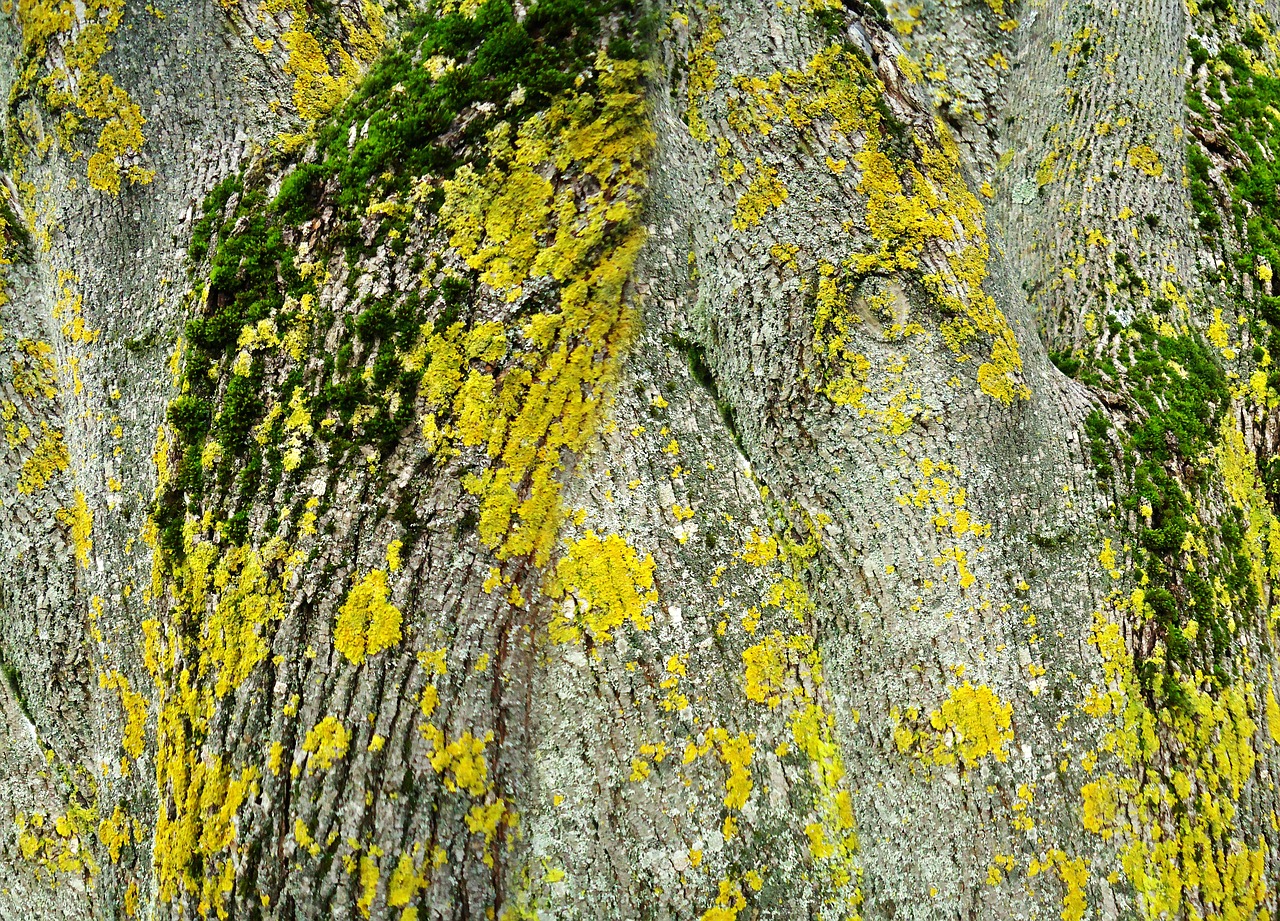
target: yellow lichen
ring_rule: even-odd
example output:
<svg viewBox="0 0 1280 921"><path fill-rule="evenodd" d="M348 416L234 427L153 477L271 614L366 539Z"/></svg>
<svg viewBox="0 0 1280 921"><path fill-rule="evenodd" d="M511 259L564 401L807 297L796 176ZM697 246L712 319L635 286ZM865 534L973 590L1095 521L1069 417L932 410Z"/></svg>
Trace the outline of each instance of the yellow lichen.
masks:
<svg viewBox="0 0 1280 921"><path fill-rule="evenodd" d="M308 761L307 772L312 773L317 770L327 770L347 753L351 737L350 733L339 720L332 716L328 716L307 732L301 748L311 756Z"/></svg>
<svg viewBox="0 0 1280 921"><path fill-rule="evenodd" d="M1127 770L1107 773L1082 789L1082 823L1089 832L1119 842L1122 871L1137 891L1141 916L1148 919L1199 914L1198 904L1207 907L1211 917L1254 917L1266 899L1265 840L1257 837L1255 846L1236 818L1244 791L1254 771L1258 728L1251 715L1254 687L1240 678L1213 692L1199 670L1178 682L1185 703L1153 713L1140 688L1133 657L1117 620L1099 609L1090 639L1102 662L1105 681L1087 691L1084 712L1107 722L1101 748ZM1271 519L1269 504L1259 489L1251 450L1245 449L1233 422L1227 418L1219 451L1228 498L1265 532ZM1116 590L1107 599L1107 609L1139 619L1145 617L1141 593ZM1254 571L1269 567L1270 555L1255 533L1244 541ZM1181 817L1167 821L1168 809L1176 803L1182 806Z"/></svg>
<svg viewBox="0 0 1280 921"><path fill-rule="evenodd" d="M553 636L566 640L577 638L579 627L585 628L595 643L609 642L619 627L628 622L637 630L648 630L653 620L644 611L658 599L653 580L654 560L648 553L642 557L620 535L608 535L603 539L589 529L580 540L571 542L556 568L554 578L545 590L551 598L560 598L570 594L575 600L575 616L571 619L559 614L551 625Z"/></svg>
<svg viewBox="0 0 1280 921"><path fill-rule="evenodd" d="M120 693L122 707L126 720L121 743L122 747L128 756L135 759L141 756L145 742L145 727L148 713L146 697L132 690L129 680L117 671L110 671L99 674L99 684L103 689L116 690Z"/></svg>
<svg viewBox="0 0 1280 921"><path fill-rule="evenodd" d="M323 41L308 29L311 17L307 0L271 0L267 7L272 10L287 9L291 16L288 28L281 36L281 42L289 54L283 70L294 79L293 102L299 115L309 121L319 120L339 105L352 90L362 73L373 63L386 40L381 4L365 0L361 3L362 21L354 21L344 16L340 17L341 38L328 38Z"/></svg>
<svg viewBox="0 0 1280 921"><path fill-rule="evenodd" d="M712 905L700 916L702 921L735 921L741 911L745 908L747 903L739 884L726 879L719 882L717 895Z"/></svg>
<svg viewBox="0 0 1280 921"><path fill-rule="evenodd" d="M387 573L381 569L373 569L352 588L339 612L334 630L334 646L352 663L358 665L371 656L400 642L402 619L401 611L388 601Z"/></svg>
<svg viewBox="0 0 1280 921"><path fill-rule="evenodd" d="M519 298L528 279L547 278L560 284L557 307L531 316L522 329L500 336L477 328L485 344L473 344L460 323L426 341L424 438L431 450L483 445L491 462L463 480L468 491L480 499L479 536L501 558L531 555L540 566L548 560L562 521L559 472L566 452L580 452L596 432L622 353L634 334L635 322L624 288L645 236L638 217L644 165L653 143L640 84L640 62L610 60L602 51L594 63L600 91L594 95L571 92L519 126L513 139L505 127L490 134L488 163L483 174L465 165L444 185L445 201L440 214L452 244L484 281L509 299ZM521 345L506 360L506 373L473 364L491 347L499 356L517 331ZM548 170L592 178L588 186L553 185L543 176Z"/></svg>
<svg viewBox="0 0 1280 921"><path fill-rule="evenodd" d="M181 557L153 553L153 583L147 594L172 606L168 619L143 621L143 659L154 684L156 797L168 806L157 811L153 852L153 873L159 900L169 904L182 893L193 893L211 910L225 911L226 880L235 876L230 852L237 836L236 815L246 800L256 794L260 770L252 765L236 768L203 749L204 734L220 696L233 692L265 658L268 648L263 635L270 622L283 616L285 588L300 555L287 551L280 537L267 541L259 547L215 544L196 540L190 527L183 533L184 553ZM154 546L157 532L153 521L143 535ZM286 714L296 711L296 701L285 707Z"/></svg>
<svg viewBox="0 0 1280 921"><path fill-rule="evenodd" d="M1108 773L1104 778L1084 785L1081 790L1082 808L1082 823L1086 829L1101 836L1105 840L1111 837L1116 819L1119 804L1117 800L1116 781L1114 775Z"/></svg>
<svg viewBox="0 0 1280 921"><path fill-rule="evenodd" d="M490 733L481 739L466 731L457 739L446 744L442 733L428 724L425 733L433 744L433 752L429 759L435 772L443 776L446 788L452 791L464 791L475 797L482 797L489 789L487 762L484 753L486 745L493 740Z"/></svg>
<svg viewBox="0 0 1280 921"><path fill-rule="evenodd" d="M87 162L87 177L92 188L116 194L121 188L122 176L132 183L149 183L155 174L135 164L126 166L125 162L139 154L145 142L141 107L108 75L96 70L100 59L111 49L110 38L119 29L125 13L125 0L19 0L16 4L25 60L31 62L20 81L27 86L35 82L38 64L48 61L49 73L38 82L51 109L62 112L57 128L66 148L73 149L72 139L86 119L100 123L96 145Z"/></svg>
<svg viewBox="0 0 1280 921"><path fill-rule="evenodd" d="M788 678L801 669L801 663L811 666L810 659L813 653L813 642L811 637L800 635L785 637L777 630L760 643L748 648L743 652L744 674L744 689L749 700L777 708L787 694L798 697L803 696L803 687L798 683L788 689Z"/></svg>
<svg viewBox="0 0 1280 921"><path fill-rule="evenodd" d="M709 141L709 132L701 113L701 103L715 88L719 70L713 54L717 45L724 39L723 22L717 6L712 6L708 11L708 17L696 44L687 55L688 73L688 102L686 110L686 119L691 134L697 141Z"/></svg>
<svg viewBox="0 0 1280 921"><path fill-rule="evenodd" d="M880 109L880 83L864 61L838 45L816 54L802 69L762 77L737 77L729 101L729 122L737 131L768 131L784 120L800 131L822 119L832 132L858 143L853 159L860 171L857 189L866 199L865 225L872 238L871 248L847 258L841 268L859 278L911 273L950 317L938 330L959 361L969 361L969 343L978 338L987 343L988 355L976 368L977 383L982 392L1004 403L1029 397L1016 340L1006 319L985 288L989 251L984 208L964 180L955 146L944 133L932 137L921 131L911 132L912 158L892 155ZM820 264L815 344L820 355L843 359L837 366L841 372L825 392L839 403L859 406L870 367L865 358L848 346L849 330L856 321L836 283L834 266ZM747 212L757 220L766 209L756 205ZM780 204L780 193L774 192L769 204Z"/></svg>
<svg viewBox="0 0 1280 921"><path fill-rule="evenodd" d="M387 905L394 908L407 906L414 897L427 886L428 878L428 868L425 864L420 870L416 865L413 853L406 852L400 856L389 880L387 892ZM419 845L414 844L414 851L418 851Z"/></svg>
<svg viewBox="0 0 1280 921"><path fill-rule="evenodd" d="M118 863L122 848L130 843L130 827L128 818L121 807L117 805L112 815L102 820L98 829L98 837L110 856L113 863Z"/></svg>
<svg viewBox="0 0 1280 921"><path fill-rule="evenodd" d="M87 568L89 564L89 553L92 547L93 514L87 503L84 493L77 488L74 492L74 505L70 508L59 509L54 516L70 528L75 554L78 564Z"/></svg>
<svg viewBox="0 0 1280 921"><path fill-rule="evenodd" d="M359 871L361 894L357 901L357 908L363 917L369 918L372 904L375 897L380 876L379 866L373 856L368 854L360 856Z"/></svg>
<svg viewBox="0 0 1280 921"><path fill-rule="evenodd" d="M758 174L737 201L732 224L735 230L745 230L760 223L769 210L779 208L788 197L787 187L778 179L777 170L764 164L758 157L756 163Z"/></svg>
<svg viewBox="0 0 1280 921"><path fill-rule="evenodd" d="M40 425L41 431L41 439L34 449L32 455L23 463L17 486L18 493L29 494L46 487L52 478L69 467L69 456L63 441L63 434L42 421Z"/></svg>
<svg viewBox="0 0 1280 921"><path fill-rule="evenodd" d="M967 682L954 688L939 708L931 712L922 731L916 732L909 727L910 713L905 721L899 716L895 737L899 750L904 753L919 745L919 754L938 765L958 765L967 770L974 769L982 758L991 757L1000 762L1008 760L1007 744L1013 740L1012 705L1001 700L990 687Z"/></svg>
<svg viewBox="0 0 1280 921"><path fill-rule="evenodd" d="M1147 145L1143 144L1135 146L1128 151L1127 159L1130 166L1152 177L1161 176L1164 168L1155 150Z"/></svg>
<svg viewBox="0 0 1280 921"><path fill-rule="evenodd" d="M1055 848L1048 851L1043 858L1033 858L1028 868L1028 876L1033 877L1042 872L1056 871L1066 890L1063 900L1063 908L1060 914L1062 921L1081 921L1087 908L1087 901L1085 895L1085 887L1089 878L1088 865L1084 858L1069 858L1065 852Z"/></svg>

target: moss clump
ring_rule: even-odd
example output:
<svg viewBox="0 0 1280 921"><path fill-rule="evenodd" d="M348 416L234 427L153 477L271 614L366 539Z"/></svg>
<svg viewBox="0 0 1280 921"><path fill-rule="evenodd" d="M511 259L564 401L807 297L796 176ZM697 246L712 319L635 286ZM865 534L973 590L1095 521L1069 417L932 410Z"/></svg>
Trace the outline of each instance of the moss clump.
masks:
<svg viewBox="0 0 1280 921"><path fill-rule="evenodd" d="M1085 433L1088 444L1089 455L1099 480L1109 484L1114 476L1114 467L1112 463L1112 453L1109 436L1111 431L1111 426L1106 416L1100 411L1094 408L1085 419Z"/></svg>
<svg viewBox="0 0 1280 921"><path fill-rule="evenodd" d="M317 135L318 161L302 166L283 186L274 205L293 223L311 215L307 206L319 202L319 190L332 181L340 211L349 216L360 214L370 201L385 201L406 191L407 180L429 173L448 178L463 161L475 164L484 138L501 122L514 128L571 89L595 56L604 24L614 22L610 48L629 59L645 50L632 24L642 19L632 0L542 0L531 5L521 21L507 0L489 0L478 7L472 18L458 11L442 17L424 16L406 33L399 48L383 57L371 70L347 105ZM456 134L450 131L463 113L469 115ZM352 126L359 127L356 142L348 144Z"/></svg>
<svg viewBox="0 0 1280 921"><path fill-rule="evenodd" d="M1219 526L1216 542L1197 513L1198 501L1209 487L1203 467L1195 461L1213 448L1230 395L1225 375L1207 346L1192 334L1174 337L1158 335L1151 324L1140 320L1132 328L1140 335L1128 358L1130 395L1146 416L1124 438L1127 487L1120 506L1138 520L1133 557L1164 645L1164 666L1138 663L1140 682L1153 703L1175 707L1184 695L1177 693L1178 675L1190 666L1192 647L1182 629L1193 620L1199 625L1198 657L1221 687L1226 676L1222 667L1230 658L1230 638L1226 623L1232 609L1250 610L1256 602L1249 587L1233 576L1240 547L1238 534ZM1188 553L1189 543L1207 541L1208 555ZM1221 597L1211 589L1215 579L1225 581L1229 595Z"/></svg>
<svg viewBox="0 0 1280 921"><path fill-rule="evenodd" d="M208 433L212 417L211 407L209 401L193 395L183 395L171 402L167 410L167 420L187 443L196 443Z"/></svg>
<svg viewBox="0 0 1280 921"><path fill-rule="evenodd" d="M1216 486L1202 460L1217 451L1231 390L1214 350L1193 331L1178 333L1167 322L1140 316L1128 327L1113 321L1108 325L1116 344L1116 356L1105 361L1077 352L1063 364L1081 380L1107 391L1109 404L1126 406L1130 425L1117 430L1102 409L1091 410L1084 422L1085 448L1100 482L1119 485L1116 521L1130 538L1128 549L1145 606L1134 612L1151 624L1161 645L1148 658L1135 654L1136 680L1153 708L1178 707L1191 703L1180 682L1201 668L1214 689L1228 686L1235 618L1256 608L1258 599L1244 547L1243 533L1230 511L1212 516L1204 510Z"/></svg>
<svg viewBox="0 0 1280 921"><path fill-rule="evenodd" d="M1197 144L1188 145L1189 189L1193 208L1200 230L1207 235L1215 235L1221 228L1222 224L1217 204L1211 192L1210 161ZM1200 94L1194 94L1194 98L1198 99Z"/></svg>
<svg viewBox="0 0 1280 921"><path fill-rule="evenodd" d="M202 207L202 216L193 229L192 237L188 250L189 260L197 264L207 256L212 234L216 228L221 226L221 219L231 196L243 192L243 181L241 175L233 174L223 179L207 196Z"/></svg>

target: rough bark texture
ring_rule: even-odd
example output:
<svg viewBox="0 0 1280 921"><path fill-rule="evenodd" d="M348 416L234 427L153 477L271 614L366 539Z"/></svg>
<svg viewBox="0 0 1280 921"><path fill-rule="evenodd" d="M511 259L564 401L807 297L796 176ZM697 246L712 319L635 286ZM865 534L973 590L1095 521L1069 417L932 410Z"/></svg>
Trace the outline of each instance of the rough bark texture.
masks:
<svg viewBox="0 0 1280 921"><path fill-rule="evenodd" d="M0 316L0 918L861 918L1264 919L1276 914L1280 856L1273 580L1280 575L1276 260L1280 260L1280 51L1274 2L1015 5L1009 1L694 3L317 0L15 0L4 5L4 293Z"/></svg>

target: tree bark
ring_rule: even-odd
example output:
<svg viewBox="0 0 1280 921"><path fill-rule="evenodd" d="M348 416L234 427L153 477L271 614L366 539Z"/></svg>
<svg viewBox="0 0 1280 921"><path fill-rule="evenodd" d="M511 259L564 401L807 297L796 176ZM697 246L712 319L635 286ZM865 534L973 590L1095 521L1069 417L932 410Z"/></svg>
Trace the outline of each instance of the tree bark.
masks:
<svg viewBox="0 0 1280 921"><path fill-rule="evenodd" d="M0 918L703 918L1271 918L1277 910L1277 704L1271 583L1280 571L1272 268L1279 256L1280 47L1273 3L1018 6L1007 1L750 3L397 2L22 0L4 12L4 299L0 306L0 828Z"/></svg>

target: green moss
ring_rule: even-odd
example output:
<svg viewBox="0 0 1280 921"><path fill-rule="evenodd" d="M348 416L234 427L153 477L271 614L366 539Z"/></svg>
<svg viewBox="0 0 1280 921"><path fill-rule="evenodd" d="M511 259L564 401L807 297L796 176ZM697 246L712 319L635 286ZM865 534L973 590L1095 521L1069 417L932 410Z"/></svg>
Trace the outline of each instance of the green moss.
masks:
<svg viewBox="0 0 1280 921"><path fill-rule="evenodd" d="M25 224L17 214L10 202L7 194L0 194L0 221L3 221L3 232L7 238L5 254L12 262L31 265L34 253L31 236Z"/></svg>
<svg viewBox="0 0 1280 921"><path fill-rule="evenodd" d="M209 194L203 203L202 216L193 229L191 241L188 252L191 262L199 262L206 257L213 232L219 225L224 210L232 195L240 193L243 189L242 178L234 173L221 181Z"/></svg>
<svg viewBox="0 0 1280 921"><path fill-rule="evenodd" d="M620 57L638 53L644 46L636 29L648 23L632 0L541 0L530 5L523 20L518 20L508 0L487 0L471 18L457 13L442 17L422 17L407 31L400 48L384 56L371 70L350 102L318 134L323 162L306 166L303 176L285 183L275 204L295 222L307 214L307 201L316 202L314 190L320 180L336 179L337 200L344 215L360 215L367 204L403 192L408 178L430 173L449 178L460 161L483 167L476 159L480 140L501 121L515 127L573 86L578 75L586 70L600 43L600 24L611 16L624 30L610 38ZM447 130L461 114L483 103L494 107L490 114L468 118L459 136L445 140ZM436 76L421 63L436 58L454 62L454 67ZM351 126L360 126L358 140L348 148Z"/></svg>
<svg viewBox="0 0 1280 921"><path fill-rule="evenodd" d="M35 725L34 719L24 692L20 672L16 667L4 660L0 660L0 673L3 677L19 707L29 723Z"/></svg>
<svg viewBox="0 0 1280 921"><path fill-rule="evenodd" d="M426 287L364 302L358 315L345 317L346 335L314 364L295 364L334 320L315 303L321 266L340 255L353 270L362 257L385 245L400 257L440 210L445 197L442 185L464 164L479 172L488 167L493 132L505 124L511 132L573 91L587 101L597 92L597 52L607 44L616 62L647 53L658 21L628 0L536 0L517 18L510 0L486 0L469 16L421 14L409 21L398 46L387 51L348 99L315 128L309 152L276 154L211 189L192 232L189 254L191 289L181 396L170 409L177 471L152 508L163 549L181 553L183 520L209 510L232 540L248 539L250 520L280 523L281 510L266 508L261 516L248 514L267 497L290 493L323 452L330 467L342 469L365 455L358 449L372 447L385 458L418 423L424 362L408 360L432 331L441 336L472 318L479 272L445 270L441 256L419 253L411 258ZM314 428L301 443L291 442L284 418L295 391ZM298 266L301 227L323 217L321 247L309 253L305 272ZM278 192L269 199L267 176L283 176ZM286 348L297 350L291 362L279 353ZM442 426L452 424L447 412L437 417ZM538 308L531 297L521 310Z"/></svg>
<svg viewBox="0 0 1280 921"><path fill-rule="evenodd" d="M251 428L261 417L265 405L260 392L262 380L260 374L247 376L234 375L228 383L217 422L217 434L224 447L236 454L245 450Z"/></svg>
<svg viewBox="0 0 1280 921"><path fill-rule="evenodd" d="M1069 350L1050 350L1049 355L1050 360L1061 372L1069 377L1075 377L1079 374L1082 364L1081 360Z"/></svg>
<svg viewBox="0 0 1280 921"><path fill-rule="evenodd" d="M355 331L360 340L367 344L380 339L386 339L395 331L397 326L396 317L390 304L385 300L380 300L372 303L356 317L354 323Z"/></svg>
<svg viewBox="0 0 1280 921"><path fill-rule="evenodd" d="M1193 333L1174 336L1158 333L1154 323L1140 316L1130 327L1116 327L1123 376L1113 367L1105 378L1094 370L1094 381L1133 406L1130 417L1136 420L1123 432L1115 431L1102 410L1091 410L1084 423L1089 458L1100 480L1109 484L1120 471L1119 524L1137 519L1129 551L1164 647L1163 666L1138 662L1138 680L1152 707L1176 707L1185 695L1170 692L1181 674L1201 664L1221 688L1229 677L1223 667L1230 657L1230 632L1225 625L1233 610L1251 610L1257 603L1247 557L1243 555L1241 529L1229 520L1217 522L1217 534L1209 530L1197 512L1198 498L1210 487L1204 466L1197 461L1213 450L1230 396L1226 377L1212 350ZM1207 557L1185 551L1189 540L1205 542L1210 551ZM1193 619L1200 627L1195 644L1182 630ZM1227 588L1223 599L1211 588L1216 579ZM1099 363L1091 359L1080 376L1084 380Z"/></svg>
<svg viewBox="0 0 1280 921"><path fill-rule="evenodd" d="M187 443L197 443L208 433L212 417L211 407L208 401L193 395L183 395L174 400L167 409L167 418L169 422Z"/></svg>
<svg viewBox="0 0 1280 921"><path fill-rule="evenodd" d="M715 406L731 437L741 450L740 434L736 424L732 406L720 393L718 386L707 362L705 348L699 343L673 335L670 338L672 345L684 354L691 377L711 396Z"/></svg>
<svg viewBox="0 0 1280 921"><path fill-rule="evenodd" d="M1088 444L1090 458L1099 480L1108 485L1114 476L1114 467L1112 463L1112 451L1110 441L1111 425L1105 414L1094 408L1085 419L1085 433Z"/></svg>
<svg viewBox="0 0 1280 921"><path fill-rule="evenodd" d="M1188 148L1189 189L1194 213L1202 232L1215 235L1221 228L1221 220L1216 202L1211 192L1210 177L1210 161L1197 144L1190 144ZM1199 99L1199 95L1194 93L1194 98Z"/></svg>

